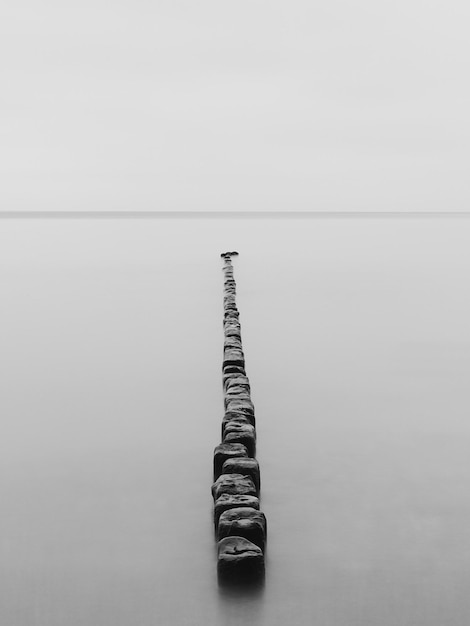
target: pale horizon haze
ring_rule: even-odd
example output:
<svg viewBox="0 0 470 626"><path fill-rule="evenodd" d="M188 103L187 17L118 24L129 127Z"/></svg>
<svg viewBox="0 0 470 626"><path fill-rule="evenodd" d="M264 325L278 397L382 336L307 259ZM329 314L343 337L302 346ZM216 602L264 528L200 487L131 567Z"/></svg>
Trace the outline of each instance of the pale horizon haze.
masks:
<svg viewBox="0 0 470 626"><path fill-rule="evenodd" d="M273 2L154 2L133 1L64 3L54 0L16 2L5 0L0 11L0 46L2 66L0 133L0 211L467 211L470 192L468 181L469 40L468 31L470 9L467 3L412 0L385 1Z"/></svg>

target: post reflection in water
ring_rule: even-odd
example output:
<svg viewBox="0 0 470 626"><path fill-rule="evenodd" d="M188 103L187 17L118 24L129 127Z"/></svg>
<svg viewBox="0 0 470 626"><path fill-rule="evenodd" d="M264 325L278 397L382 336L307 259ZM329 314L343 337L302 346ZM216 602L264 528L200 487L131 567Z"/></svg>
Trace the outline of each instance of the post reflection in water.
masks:
<svg viewBox="0 0 470 626"><path fill-rule="evenodd" d="M217 607L218 623L227 626L245 624L251 625L262 623L262 619L265 597L265 575L255 581L241 582L235 583L219 582L218 588Z"/></svg>

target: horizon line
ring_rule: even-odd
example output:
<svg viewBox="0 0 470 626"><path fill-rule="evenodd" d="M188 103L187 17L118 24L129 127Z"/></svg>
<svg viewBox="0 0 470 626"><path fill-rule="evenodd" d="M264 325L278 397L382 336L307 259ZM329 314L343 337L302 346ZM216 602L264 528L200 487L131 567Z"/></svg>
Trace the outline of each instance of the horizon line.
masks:
<svg viewBox="0 0 470 626"><path fill-rule="evenodd" d="M82 211L71 210L43 211L18 210L20 211L0 211L0 219L134 219L214 219L247 218L251 219L272 218L284 219L291 218L297 219L308 218L362 218L366 217L385 218L407 217L411 218L426 217L470 217L470 211L151 211L114 210Z"/></svg>

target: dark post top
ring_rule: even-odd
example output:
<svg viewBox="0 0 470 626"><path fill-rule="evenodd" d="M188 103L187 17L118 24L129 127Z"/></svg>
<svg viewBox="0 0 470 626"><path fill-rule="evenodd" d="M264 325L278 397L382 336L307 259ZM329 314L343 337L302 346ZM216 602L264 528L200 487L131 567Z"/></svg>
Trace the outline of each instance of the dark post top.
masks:
<svg viewBox="0 0 470 626"><path fill-rule="evenodd" d="M237 251L233 251L231 252L227 252L223 253L222 252L220 256L223 257L238 256L239 253Z"/></svg>

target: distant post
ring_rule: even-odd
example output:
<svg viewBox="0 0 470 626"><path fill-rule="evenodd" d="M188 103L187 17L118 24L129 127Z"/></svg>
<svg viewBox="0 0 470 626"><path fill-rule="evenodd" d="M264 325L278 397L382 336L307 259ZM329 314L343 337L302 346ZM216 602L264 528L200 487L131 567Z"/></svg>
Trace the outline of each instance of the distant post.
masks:
<svg viewBox="0 0 470 626"><path fill-rule="evenodd" d="M242 582L256 580L263 576L265 566L264 553L266 541L266 518L260 510L260 471L256 457L256 427L254 406L251 399L251 388L246 372L239 317L236 301L236 284L233 274L232 257L237 256L239 252L226 252L221 254L224 264L224 315L223 319L224 337L222 372L225 411L221 427L221 443L214 449L214 482L212 486L212 493L214 500L214 521L216 537L218 544L218 574L220 582Z"/></svg>

